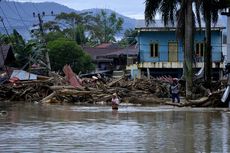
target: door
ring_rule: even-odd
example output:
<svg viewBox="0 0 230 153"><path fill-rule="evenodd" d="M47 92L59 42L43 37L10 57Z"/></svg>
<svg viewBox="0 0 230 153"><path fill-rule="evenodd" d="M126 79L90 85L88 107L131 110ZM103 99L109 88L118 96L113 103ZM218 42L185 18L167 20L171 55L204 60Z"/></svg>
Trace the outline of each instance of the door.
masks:
<svg viewBox="0 0 230 153"><path fill-rule="evenodd" d="M176 42L169 42L168 45L168 51L169 59L168 57L169 61L170 62L177 62L178 60L178 43Z"/></svg>

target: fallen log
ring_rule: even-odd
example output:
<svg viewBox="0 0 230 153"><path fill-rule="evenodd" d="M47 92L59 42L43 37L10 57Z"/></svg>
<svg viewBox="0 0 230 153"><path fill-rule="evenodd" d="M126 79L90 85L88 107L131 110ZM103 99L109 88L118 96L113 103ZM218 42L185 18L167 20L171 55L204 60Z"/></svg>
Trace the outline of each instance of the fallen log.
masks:
<svg viewBox="0 0 230 153"><path fill-rule="evenodd" d="M120 78L119 78L113 81L108 84L107 83L107 87L111 87L112 86L124 78L122 77Z"/></svg>
<svg viewBox="0 0 230 153"><path fill-rule="evenodd" d="M183 103L182 102L180 103L166 102L165 103L165 104L179 107L186 107L191 106L195 107L196 105L196 107L201 105L205 103L209 100L209 97L203 97L201 98L196 100L192 100L186 101Z"/></svg>
<svg viewBox="0 0 230 153"><path fill-rule="evenodd" d="M52 81L54 79L52 77L47 80L39 80L25 81L21 81L15 83L17 84L29 84L42 83L48 83Z"/></svg>
<svg viewBox="0 0 230 153"><path fill-rule="evenodd" d="M59 90L56 92L60 95L76 95L80 96L87 95L95 93L98 93L95 91L82 91L74 90L66 89L62 89L64 90Z"/></svg>
<svg viewBox="0 0 230 153"><path fill-rule="evenodd" d="M49 88L52 90L56 90L69 89L77 89L75 87L71 86L50 86Z"/></svg>
<svg viewBox="0 0 230 153"><path fill-rule="evenodd" d="M217 91L210 94L211 95L207 97L203 97L199 99L195 100L189 100L184 103L177 103L167 102L164 104L180 107L189 107L187 106L196 107L207 107L211 105L213 105L213 103L214 103L212 99L216 99L213 97L220 95L218 94L222 93L223 90L219 90L221 91ZM219 101L220 103L220 98Z"/></svg>
<svg viewBox="0 0 230 153"><path fill-rule="evenodd" d="M55 91L49 95L41 100L41 103L46 103L47 102L55 96L56 96L57 93Z"/></svg>

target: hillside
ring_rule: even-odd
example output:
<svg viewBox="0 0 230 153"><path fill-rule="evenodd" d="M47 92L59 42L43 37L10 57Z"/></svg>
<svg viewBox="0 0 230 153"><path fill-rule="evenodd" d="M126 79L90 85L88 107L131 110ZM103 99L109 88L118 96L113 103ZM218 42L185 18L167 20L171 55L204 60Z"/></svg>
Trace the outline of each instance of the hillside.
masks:
<svg viewBox="0 0 230 153"><path fill-rule="evenodd" d="M44 12L48 15L50 15L51 10L52 12L53 10L54 14L58 14L62 12L70 13L71 12L84 12L89 11L94 13L94 14L99 12L101 10L99 9L91 9L78 11L57 3L51 2L38 3L24 2L17 2L2 0L0 3L1 11L0 9L0 14L3 19L6 26L9 32L11 32L14 28L18 30L27 40L30 36L29 32L33 25L37 24L38 23L38 19L34 17L33 16L33 12L38 13ZM117 13L117 17L122 17L124 20L123 29L134 28L136 20L122 15ZM55 18L52 16L43 17L44 22L51 20ZM0 31L1 33L5 33L5 31L2 24L0 26ZM113 12L111 11L113 10L105 10L109 13Z"/></svg>
<svg viewBox="0 0 230 153"><path fill-rule="evenodd" d="M11 32L13 28L14 29L18 29L16 30L21 34L22 34L25 39L29 39L30 38L30 34L29 32L33 25L38 24L38 18L33 17L33 12L38 13L44 12L48 15L49 15L52 10L54 14L58 14L62 12L70 13L71 12L91 12L94 14L98 13L102 10L101 9L97 9L93 8L94 9L80 10L82 11L72 9L66 6L57 3L51 2L36 3L28 2L17 2L2 0L0 2L0 15L3 19L8 31ZM134 28L136 23L136 20L125 16L118 13L116 13L118 17L122 17L124 19L123 30L119 35L118 33L118 37L121 37L124 31L125 30L129 28ZM219 16L220 20L218 21L222 24L220 25L226 26L227 22L226 17L222 16ZM44 22L55 19L54 18L54 16L47 16L43 18ZM2 33L6 33L5 29L4 29L2 24L0 22L0 32ZM106 12L109 14L114 11L107 9L106 8ZM224 32L226 32L225 29Z"/></svg>

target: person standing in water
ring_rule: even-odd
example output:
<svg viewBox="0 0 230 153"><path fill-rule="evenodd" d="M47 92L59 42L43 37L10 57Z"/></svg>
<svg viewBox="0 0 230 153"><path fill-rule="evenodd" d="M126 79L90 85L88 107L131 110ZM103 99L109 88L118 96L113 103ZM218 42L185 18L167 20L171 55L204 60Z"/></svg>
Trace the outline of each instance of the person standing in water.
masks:
<svg viewBox="0 0 230 153"><path fill-rule="evenodd" d="M177 100L177 102L180 103L179 90L179 86L178 79L177 78L173 78L173 82L170 87L171 95L173 104L175 101L176 98Z"/></svg>
<svg viewBox="0 0 230 153"><path fill-rule="evenodd" d="M112 96L112 109L114 110L118 110L118 108L120 101L116 93L115 92Z"/></svg>

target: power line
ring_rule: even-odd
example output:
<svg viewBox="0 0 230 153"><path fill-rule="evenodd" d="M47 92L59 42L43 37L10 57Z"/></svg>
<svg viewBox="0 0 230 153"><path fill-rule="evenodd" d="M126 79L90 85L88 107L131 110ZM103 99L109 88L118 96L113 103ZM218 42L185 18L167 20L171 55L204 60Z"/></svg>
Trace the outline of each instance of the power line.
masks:
<svg viewBox="0 0 230 153"><path fill-rule="evenodd" d="M14 9L10 6L11 5L7 3L9 3L9 1L5 1L1 3L7 4L6 5L12 12L14 12L14 14L17 14ZM1 2L1 1L0 0L0 2Z"/></svg>
<svg viewBox="0 0 230 153"><path fill-rule="evenodd" d="M22 22L25 27L26 28L28 29L25 29L29 31L29 27L25 24L19 12L17 6L16 8L16 4L13 0L13 3L18 15Z"/></svg>
<svg viewBox="0 0 230 153"><path fill-rule="evenodd" d="M45 15L45 12L42 12L42 17L41 14L39 13L38 12L37 16L35 12L33 12L33 16L35 17L39 17L38 18L39 23L38 23L40 34L41 32L41 38L42 42L46 45L44 38L43 23L43 19L41 18L48 15ZM46 63L49 70L51 70L51 66L49 56L47 49L45 52L45 56L46 60L47 63ZM53 11L51 11L51 15L53 16Z"/></svg>
<svg viewBox="0 0 230 153"><path fill-rule="evenodd" d="M17 3L18 5L21 5L19 6L22 11L24 12L24 14L26 14L28 17L31 17L31 14L28 14L28 12L26 12L21 2L18 2L18 0L17 0ZM21 7L20 6L21 6Z"/></svg>
<svg viewBox="0 0 230 153"><path fill-rule="evenodd" d="M18 18L8 17L9 20L21 21L22 20ZM30 20L22 19L24 23L25 22L34 22L34 20Z"/></svg>
<svg viewBox="0 0 230 153"><path fill-rule="evenodd" d="M22 17L16 5L16 2L15 1L11 2L10 3L12 3L14 5L15 9L12 8L10 4L9 4L9 1L6 1L5 3L10 9L11 10L13 11L11 12L15 12L13 13L19 16L20 20L24 26L22 27L30 33L30 30L28 29L30 29L27 24L24 23L26 22L24 22ZM12 29L17 29L15 28L14 28L10 26ZM10 20L5 16L8 21ZM15 11L16 9L16 13Z"/></svg>
<svg viewBox="0 0 230 153"><path fill-rule="evenodd" d="M0 8L7 22L9 26L13 29L5 13L0 4Z"/></svg>
<svg viewBox="0 0 230 153"><path fill-rule="evenodd" d="M11 37L10 36L4 22L2 17L0 15L0 20L2 23L6 33L10 40L11 40ZM11 41L11 42L12 42L13 41Z"/></svg>
<svg viewBox="0 0 230 153"><path fill-rule="evenodd" d="M37 11L39 13L40 13L39 9L36 7L35 3L31 1L31 2L33 6Z"/></svg>

